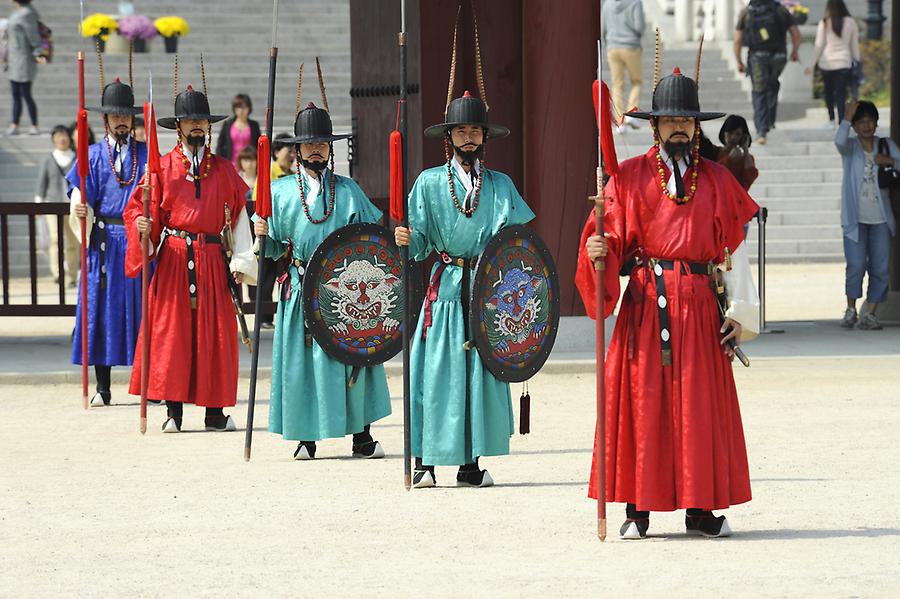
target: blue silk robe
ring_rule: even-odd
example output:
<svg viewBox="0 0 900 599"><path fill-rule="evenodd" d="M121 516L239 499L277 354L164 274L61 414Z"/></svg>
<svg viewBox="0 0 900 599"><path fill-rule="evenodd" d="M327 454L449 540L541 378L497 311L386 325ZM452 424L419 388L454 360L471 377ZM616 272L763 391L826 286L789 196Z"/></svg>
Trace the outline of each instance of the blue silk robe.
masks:
<svg viewBox="0 0 900 599"><path fill-rule="evenodd" d="M98 221L91 226L88 250L88 363L96 365L132 365L140 326L141 310L141 279L125 277L125 258L127 242L124 224L104 224L106 240L103 247L104 261L100 260L102 230ZM147 160L147 145L130 140L123 158L123 175L119 175L126 181L131 179L134 164L132 150L137 149L137 173L130 185L121 185L117 180L110 165L110 152L104 139L88 148L89 168L85 189L86 201L96 217L111 217L121 219L125 207L143 175ZM81 329L81 285L79 281L78 300L71 362L80 365L82 360ZM66 177L71 190L80 187L77 159ZM105 268L106 287L100 288L101 268Z"/></svg>

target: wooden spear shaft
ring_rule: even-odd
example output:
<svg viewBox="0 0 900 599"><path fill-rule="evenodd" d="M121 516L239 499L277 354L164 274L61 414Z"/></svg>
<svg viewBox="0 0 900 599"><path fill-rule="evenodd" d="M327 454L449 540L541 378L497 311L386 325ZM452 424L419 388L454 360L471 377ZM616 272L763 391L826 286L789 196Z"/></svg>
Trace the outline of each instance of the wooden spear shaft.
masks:
<svg viewBox="0 0 900 599"><path fill-rule="evenodd" d="M87 234L86 218L80 218L81 246L81 336L83 409L88 410L88 324L87 307L88 297L87 280L88 276L87 261L87 247L88 243ZM87 115L85 107L84 53L80 50L77 55L78 69L79 100L78 121L78 167L80 199L82 206L86 206L86 182L88 166L88 156Z"/></svg>
<svg viewBox="0 0 900 599"><path fill-rule="evenodd" d="M596 406L597 410L596 439L597 452L596 459L597 503L598 536L601 541L605 541L607 530L606 499L606 449L605 418L606 414L605 403L605 324L604 320L605 290L605 260L601 258L595 262L596 291L595 305L596 339ZM602 98L598 98L599 113L598 126L597 194L591 198L594 202L595 234L604 237L604 221L605 199L603 189L602 164L601 123L603 112ZM598 41L597 63L598 95L602 95L602 67L600 42Z"/></svg>
<svg viewBox="0 0 900 599"><path fill-rule="evenodd" d="M142 255L141 294L142 299L141 312L142 341L141 352L140 429L141 434L145 434L147 429L147 396L149 380L150 329L148 319L150 267L150 235L141 235ZM150 207L151 197L149 169L146 169L146 180L143 186L143 215L145 219L150 219ZM154 126L147 122L147 127Z"/></svg>
<svg viewBox="0 0 900 599"><path fill-rule="evenodd" d="M407 491L411 490L412 478L411 434L410 425L411 410L410 369L411 331L412 320L411 267L409 260L409 246L402 246L400 250L403 269L404 319L402 331L403 355L403 382L404 484ZM402 157L401 162L401 191L403 202L402 226L408 227L408 202L406 185L407 177L407 158L408 152L407 141L407 59L406 0L401 0L401 31L398 35L398 40L400 63L400 99L398 128L401 136Z"/></svg>
<svg viewBox="0 0 900 599"><path fill-rule="evenodd" d="M255 412L256 395L258 383L258 370L263 298L261 290L265 274L267 245L267 236L258 236L259 250L257 277L257 290L255 299L254 320L254 329L252 342L250 382L248 398L247 424L245 434L244 459L247 463L251 460L253 427ZM269 53L269 63L265 135L267 139L271 140L273 136L275 85L278 52L277 39L278 0L273 1L272 44ZM256 211L259 216L264 219L271 216L271 207L266 207L260 212L260 203L257 202ZM259 167L268 169L271 157L265 155L266 165ZM257 193L258 197L260 193L259 187ZM262 193L267 194L268 190Z"/></svg>

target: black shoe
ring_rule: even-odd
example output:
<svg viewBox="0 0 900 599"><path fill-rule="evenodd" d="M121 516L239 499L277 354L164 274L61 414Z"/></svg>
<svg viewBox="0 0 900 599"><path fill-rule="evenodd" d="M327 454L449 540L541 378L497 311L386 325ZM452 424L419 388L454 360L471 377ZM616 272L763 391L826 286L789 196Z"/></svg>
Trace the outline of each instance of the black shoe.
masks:
<svg viewBox="0 0 900 599"><path fill-rule="evenodd" d="M298 445L293 455L295 460L311 460L315 458L316 448L316 442L307 442L301 441Z"/></svg>
<svg viewBox="0 0 900 599"><path fill-rule="evenodd" d="M685 520L686 532L689 534L701 535L712 538L727 537L731 536L732 532L725 516L720 516L716 517L711 511L704 511L699 513L686 515Z"/></svg>
<svg viewBox="0 0 900 599"><path fill-rule="evenodd" d="M209 415L205 416L205 430L208 431L229 432L236 431L236 425L233 419L230 415L225 415L222 413Z"/></svg>
<svg viewBox="0 0 900 599"><path fill-rule="evenodd" d="M649 518L627 518L620 528L620 538L628 540L638 540L646 537L649 526Z"/></svg>
<svg viewBox="0 0 900 599"><path fill-rule="evenodd" d="M162 433L177 433L181 431L182 419L181 417L168 417L162 426Z"/></svg>
<svg viewBox="0 0 900 599"><path fill-rule="evenodd" d="M489 487L493 486L494 482L487 470L478 470L477 465L473 468L466 466L461 466L457 474L457 486Z"/></svg>
<svg viewBox="0 0 900 599"><path fill-rule="evenodd" d="M158 405L162 403L162 400L147 399L147 401L148 403Z"/></svg>
<svg viewBox="0 0 900 599"><path fill-rule="evenodd" d="M424 468L414 470L413 483L413 488L430 488L436 486L436 479L434 473L433 467L422 467Z"/></svg>
<svg viewBox="0 0 900 599"><path fill-rule="evenodd" d="M274 322L270 321L264 321L260 323L260 328L266 330L271 330L275 328Z"/></svg>
<svg viewBox="0 0 900 599"><path fill-rule="evenodd" d="M90 405L96 407L101 405L105 406L109 406L111 402L111 392L97 392L91 400Z"/></svg>
<svg viewBox="0 0 900 599"><path fill-rule="evenodd" d="M352 446L352 457L356 458L375 459L382 458L385 456L385 452L378 441L372 440L360 444L354 443Z"/></svg>

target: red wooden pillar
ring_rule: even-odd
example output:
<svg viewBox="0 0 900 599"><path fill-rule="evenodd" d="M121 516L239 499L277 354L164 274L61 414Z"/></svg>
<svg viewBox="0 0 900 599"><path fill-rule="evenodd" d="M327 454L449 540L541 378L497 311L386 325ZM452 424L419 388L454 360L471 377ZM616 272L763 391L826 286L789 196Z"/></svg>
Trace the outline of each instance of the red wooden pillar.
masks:
<svg viewBox="0 0 900 599"><path fill-rule="evenodd" d="M597 132L591 96L591 84L596 77L596 44L600 34L600 2L592 0L567 1L563 11L556 0L526 0L522 17L523 43L523 160L526 167L523 195L537 215L534 227L549 246L557 262L561 287L561 308L564 315L585 314L573 282L576 266L580 233L592 206L586 199L596 193Z"/></svg>

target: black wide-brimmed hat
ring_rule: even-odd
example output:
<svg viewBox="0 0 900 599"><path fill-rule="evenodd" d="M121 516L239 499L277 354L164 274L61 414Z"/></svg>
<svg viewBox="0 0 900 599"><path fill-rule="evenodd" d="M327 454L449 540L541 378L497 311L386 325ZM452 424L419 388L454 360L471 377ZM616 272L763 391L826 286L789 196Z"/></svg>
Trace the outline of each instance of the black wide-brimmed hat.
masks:
<svg viewBox="0 0 900 599"><path fill-rule="evenodd" d="M213 123L223 120L228 117L221 115L214 115L210 114L210 109L207 97L204 93L194 90L189 84L186 90L178 94L175 100L174 117L166 117L160 118L157 122L159 126L169 129L177 129L177 121L182 119L201 120L207 120Z"/></svg>
<svg viewBox="0 0 900 599"><path fill-rule="evenodd" d="M510 133L509 129L503 126L488 123L487 109L483 101L466 91L462 96L451 101L447 107L444 123L433 125L425 129L425 136L435 138L442 138L451 128L462 125L470 125L479 126L485 129L489 138L496 139L506 137Z"/></svg>
<svg viewBox="0 0 900 599"><path fill-rule="evenodd" d="M283 143L290 144L329 142L352 137L352 134L334 134L332 122L329 113L325 109L319 108L311 101L307 106L297 114L294 126L295 137L278 140Z"/></svg>
<svg viewBox="0 0 900 599"><path fill-rule="evenodd" d="M694 80L683 75L679 69L675 68L672 74L661 79L654 92L652 102L652 110L648 112L627 112L626 116L645 120L656 117L688 117L703 121L717 119L725 116L725 113L715 112L701 112L699 104L698 89Z"/></svg>
<svg viewBox="0 0 900 599"><path fill-rule="evenodd" d="M122 115L136 115L142 113L142 108L138 108L134 107L134 95L131 87L121 82L118 77L114 82L106 85L103 90L101 100L101 106L97 107L87 107L86 110L105 114Z"/></svg>

